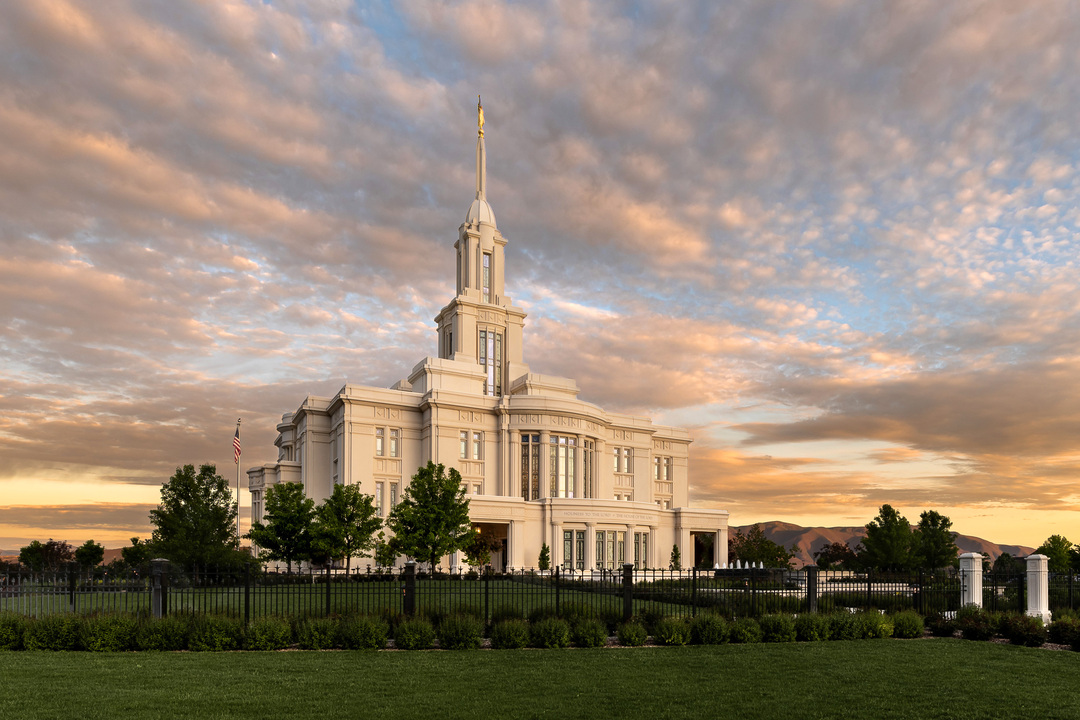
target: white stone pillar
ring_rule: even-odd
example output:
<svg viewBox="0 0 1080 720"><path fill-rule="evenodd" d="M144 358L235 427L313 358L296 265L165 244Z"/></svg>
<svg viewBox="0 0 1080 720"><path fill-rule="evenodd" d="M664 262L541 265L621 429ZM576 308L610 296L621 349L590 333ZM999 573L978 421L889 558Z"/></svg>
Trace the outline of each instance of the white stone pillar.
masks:
<svg viewBox="0 0 1080 720"><path fill-rule="evenodd" d="M539 450L540 455L539 460L540 475L539 480L539 497L543 498L547 498L552 496L550 492L550 481L552 468L550 466L550 432L546 430L542 430L540 434L541 442Z"/></svg>
<svg viewBox="0 0 1080 720"><path fill-rule="evenodd" d="M585 571L590 572L595 569L596 564L595 549L595 524L587 521L586 526L585 566Z"/></svg>
<svg viewBox="0 0 1080 720"><path fill-rule="evenodd" d="M1041 618L1044 624L1050 624L1051 617L1048 606L1048 557L1040 554L1034 554L1027 557L1027 615Z"/></svg>
<svg viewBox="0 0 1080 720"><path fill-rule="evenodd" d="M563 545L562 528L561 524L555 523L551 523L552 536L552 542L550 548L552 570L557 567L561 567L563 560Z"/></svg>
<svg viewBox="0 0 1080 720"><path fill-rule="evenodd" d="M716 531L714 538L714 566L718 568L726 566L727 560L727 533L726 529L721 529Z"/></svg>
<svg viewBox="0 0 1080 720"><path fill-rule="evenodd" d="M961 584L961 606L974 605L981 608L983 604L982 575L982 555L978 553L966 553L959 556Z"/></svg>
<svg viewBox="0 0 1080 720"><path fill-rule="evenodd" d="M634 563L634 536L635 526L632 524L626 524L625 528L626 538L624 546L624 563Z"/></svg>

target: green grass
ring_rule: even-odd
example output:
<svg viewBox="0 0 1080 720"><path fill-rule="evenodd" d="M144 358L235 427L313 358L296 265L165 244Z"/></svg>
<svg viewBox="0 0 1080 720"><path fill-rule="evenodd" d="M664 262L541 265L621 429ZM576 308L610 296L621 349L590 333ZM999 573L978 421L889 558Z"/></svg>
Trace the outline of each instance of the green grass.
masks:
<svg viewBox="0 0 1080 720"><path fill-rule="evenodd" d="M631 649L422 652L136 653L122 654L0 652L0 717L33 718L415 717L462 718L504 717L599 718L612 717L867 718L1080 718L1080 696L1074 690L1080 667L1080 654L956 640L915 640Z"/></svg>

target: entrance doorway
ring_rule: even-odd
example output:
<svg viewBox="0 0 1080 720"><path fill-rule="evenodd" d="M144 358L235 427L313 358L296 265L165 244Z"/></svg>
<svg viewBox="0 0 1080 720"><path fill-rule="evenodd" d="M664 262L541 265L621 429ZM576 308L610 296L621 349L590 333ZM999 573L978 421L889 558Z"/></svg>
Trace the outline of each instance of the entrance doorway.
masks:
<svg viewBox="0 0 1080 720"><path fill-rule="evenodd" d="M699 568L712 568L716 562L715 545L716 532L691 532L694 550L694 561L693 566Z"/></svg>
<svg viewBox="0 0 1080 720"><path fill-rule="evenodd" d="M485 544L490 553L490 560L487 566L498 572L505 572L508 565L508 535L509 525L504 523L474 523L474 528L478 530L480 537Z"/></svg>

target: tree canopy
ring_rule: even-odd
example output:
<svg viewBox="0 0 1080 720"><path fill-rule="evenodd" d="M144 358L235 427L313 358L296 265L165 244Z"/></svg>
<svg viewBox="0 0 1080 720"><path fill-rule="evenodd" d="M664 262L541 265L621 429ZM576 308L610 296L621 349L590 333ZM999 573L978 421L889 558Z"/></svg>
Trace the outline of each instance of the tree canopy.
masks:
<svg viewBox="0 0 1080 720"><path fill-rule="evenodd" d="M1061 573L1068 572L1072 564L1073 552L1073 544L1062 535L1053 534L1045 542L1036 549L1034 554L1041 554L1047 556L1049 572Z"/></svg>
<svg viewBox="0 0 1080 720"><path fill-rule="evenodd" d="M857 567L858 559L856 554L850 546L843 542L833 542L812 553L817 567L823 570L838 569L853 569Z"/></svg>
<svg viewBox="0 0 1080 720"><path fill-rule="evenodd" d="M382 526L382 520L378 516L372 496L364 494L357 485L342 485L338 484L331 495L315 510L315 520L312 530L312 543L317 552L334 559L345 558L347 572L351 571L351 558L373 549L376 539L376 534Z"/></svg>
<svg viewBox="0 0 1080 720"><path fill-rule="evenodd" d="M120 553L125 565L137 569L148 565L153 556L151 542L141 540L137 537L131 537L131 546L122 548Z"/></svg>
<svg viewBox="0 0 1080 720"><path fill-rule="evenodd" d="M768 539L758 523L749 528L745 536L740 529L734 536L729 536L728 545L728 555L729 561L740 561L755 565L759 563L768 568L789 568L793 553L782 546Z"/></svg>
<svg viewBox="0 0 1080 720"><path fill-rule="evenodd" d="M949 566L957 559L959 551L954 541L957 533L951 532L952 523L950 519L933 510L921 512L919 523L912 537L913 559L915 564L926 569L937 569Z"/></svg>
<svg viewBox="0 0 1080 720"><path fill-rule="evenodd" d="M50 539L45 543L35 540L28 545L20 549L19 558L19 563L26 567L36 570L49 570L54 571L59 569L66 563L74 560L74 551L70 544L65 541Z"/></svg>
<svg viewBox="0 0 1080 720"><path fill-rule="evenodd" d="M313 500L305 497L305 489L301 483L288 482L270 486L265 493L265 521L253 521L246 537L259 547L259 558L285 562L290 573L294 562L310 559L312 548L312 522L315 512Z"/></svg>
<svg viewBox="0 0 1080 720"><path fill-rule="evenodd" d="M878 516L866 525L866 536L860 544L858 555L860 563L865 567L880 570L902 570L910 568L912 564L912 532L908 520L889 504L883 504L880 509Z"/></svg>
<svg viewBox="0 0 1080 720"><path fill-rule="evenodd" d="M74 551L74 559L83 569L90 569L102 563L104 558L104 547L90 539Z"/></svg>
<svg viewBox="0 0 1080 720"><path fill-rule="evenodd" d="M419 469L403 493L400 502L392 509L386 524L394 534L391 542L397 552L415 558L428 561L433 571L442 556L466 548L472 541L474 533L469 517L469 503L458 470L430 462Z"/></svg>
<svg viewBox="0 0 1080 720"><path fill-rule="evenodd" d="M155 553L194 571L215 563L227 563L236 559L237 537L235 531L236 510L227 480L216 473L215 464L203 464L197 474L192 464L177 468L176 472L161 489L161 501L157 508L150 512L150 521L154 528L152 540Z"/></svg>

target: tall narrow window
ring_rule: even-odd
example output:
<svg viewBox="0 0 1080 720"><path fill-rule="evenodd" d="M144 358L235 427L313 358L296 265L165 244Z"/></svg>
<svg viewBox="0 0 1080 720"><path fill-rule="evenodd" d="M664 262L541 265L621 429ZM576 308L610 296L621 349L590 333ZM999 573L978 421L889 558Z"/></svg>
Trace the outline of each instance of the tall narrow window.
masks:
<svg viewBox="0 0 1080 720"><path fill-rule="evenodd" d="M472 432L472 460L482 460L482 432Z"/></svg>
<svg viewBox="0 0 1080 720"><path fill-rule="evenodd" d="M399 483L390 483L390 508L393 509L393 507L397 505L398 501L398 493Z"/></svg>
<svg viewBox="0 0 1080 720"><path fill-rule="evenodd" d="M601 568L605 567L605 555L604 551L605 547L605 535L604 531L595 531L595 543L596 547L595 552L595 563L597 568Z"/></svg>
<svg viewBox="0 0 1080 720"><path fill-rule="evenodd" d="M390 429L389 433L390 435L390 442L389 457L399 457L400 453L400 447L399 443L400 433L399 429Z"/></svg>
<svg viewBox="0 0 1080 720"><path fill-rule="evenodd" d="M575 567L579 570L584 570L585 566L585 530L576 530L575 557Z"/></svg>
<svg viewBox="0 0 1080 720"><path fill-rule="evenodd" d="M581 497L588 498L594 497L594 479L595 471L594 467L595 459L595 441L586 439L583 443L583 459L582 468L583 472L581 493Z"/></svg>
<svg viewBox="0 0 1080 720"><path fill-rule="evenodd" d="M552 435L550 443L550 497L570 498L574 497L576 448L576 438Z"/></svg>
<svg viewBox="0 0 1080 720"><path fill-rule="evenodd" d="M483 301L487 303L491 302L491 253L483 253L482 281Z"/></svg>
<svg viewBox="0 0 1080 720"><path fill-rule="evenodd" d="M569 530L565 530L563 533L563 568L568 570L573 568L573 551L574 547L573 542L573 531Z"/></svg>
<svg viewBox="0 0 1080 720"><path fill-rule="evenodd" d="M502 333L491 330L479 330L479 346L478 351L479 363L485 368L487 376L485 383L485 394L491 396L502 396Z"/></svg>
<svg viewBox="0 0 1080 720"><path fill-rule="evenodd" d="M380 427L375 430L376 435L375 444L375 454L378 456L384 456L385 452L385 429Z"/></svg>
<svg viewBox="0 0 1080 720"><path fill-rule="evenodd" d="M462 459L468 459L468 451L469 435L468 431L459 431L459 446L460 444L459 457Z"/></svg>
<svg viewBox="0 0 1080 720"><path fill-rule="evenodd" d="M384 482L376 482L375 485L376 490L375 495L375 505L378 516L382 517L384 514Z"/></svg>
<svg viewBox="0 0 1080 720"><path fill-rule="evenodd" d="M521 460L521 483L522 499L527 500L535 500L540 498L540 471L539 467L540 435L536 434L521 434L522 455Z"/></svg>

